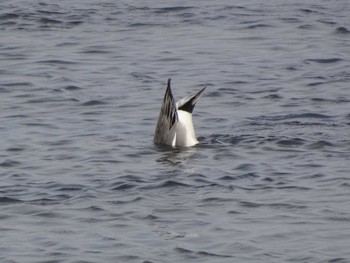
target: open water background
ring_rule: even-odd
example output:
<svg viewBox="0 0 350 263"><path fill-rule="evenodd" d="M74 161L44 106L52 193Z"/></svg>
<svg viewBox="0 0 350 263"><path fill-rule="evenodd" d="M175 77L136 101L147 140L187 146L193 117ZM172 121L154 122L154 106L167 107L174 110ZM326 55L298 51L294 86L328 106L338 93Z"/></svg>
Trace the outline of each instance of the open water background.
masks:
<svg viewBox="0 0 350 263"><path fill-rule="evenodd" d="M350 262L350 125L350 4L349 0L327 1L168 1L151 0L143 1L44 1L2 0L0 6L0 260L5 263L42 262L144 262ZM194 112L195 127L201 144L189 149L172 149L153 146L153 135L168 76L172 78L174 96L179 99L209 85Z"/></svg>

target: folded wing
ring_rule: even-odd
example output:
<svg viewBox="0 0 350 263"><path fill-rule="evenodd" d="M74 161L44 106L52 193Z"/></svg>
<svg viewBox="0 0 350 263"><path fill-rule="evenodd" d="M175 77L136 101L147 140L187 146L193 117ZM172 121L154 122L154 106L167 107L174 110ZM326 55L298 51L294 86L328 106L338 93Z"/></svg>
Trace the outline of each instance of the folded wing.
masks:
<svg viewBox="0 0 350 263"><path fill-rule="evenodd" d="M154 142L158 144L168 144L167 141L171 136L172 130L174 126L178 120L178 116L175 102L172 94L170 82L172 81L169 77L166 92L164 98L161 108L158 120L154 137Z"/></svg>

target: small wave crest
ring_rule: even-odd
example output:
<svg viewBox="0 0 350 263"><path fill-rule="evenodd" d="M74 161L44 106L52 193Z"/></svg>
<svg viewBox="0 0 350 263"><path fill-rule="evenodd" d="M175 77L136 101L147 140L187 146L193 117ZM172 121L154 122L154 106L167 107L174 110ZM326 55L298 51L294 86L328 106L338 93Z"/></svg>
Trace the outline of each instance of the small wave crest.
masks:
<svg viewBox="0 0 350 263"><path fill-rule="evenodd" d="M345 35L346 35L350 34L350 30L345 27L338 27L335 31L336 34Z"/></svg>
<svg viewBox="0 0 350 263"><path fill-rule="evenodd" d="M13 198L5 197L0 197L0 204L10 204L23 202L21 200Z"/></svg>
<svg viewBox="0 0 350 263"><path fill-rule="evenodd" d="M304 60L305 63L316 62L314 63L326 64L335 63L343 61L343 59L339 58L328 58L320 59L322 58L319 58L315 59L308 59Z"/></svg>
<svg viewBox="0 0 350 263"><path fill-rule="evenodd" d="M294 119L328 119L333 117L328 115L317 113L313 113L309 112L311 113L292 114L282 115L266 116L262 116L251 118L249 119L254 120L259 120L276 121L280 121Z"/></svg>

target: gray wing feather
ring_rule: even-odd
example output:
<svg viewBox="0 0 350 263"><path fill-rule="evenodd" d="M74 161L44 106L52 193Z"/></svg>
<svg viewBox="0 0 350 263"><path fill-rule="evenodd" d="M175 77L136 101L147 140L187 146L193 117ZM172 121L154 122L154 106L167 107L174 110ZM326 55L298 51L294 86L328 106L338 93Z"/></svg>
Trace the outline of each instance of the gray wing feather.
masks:
<svg viewBox="0 0 350 263"><path fill-rule="evenodd" d="M170 85L171 79L168 79L168 83L166 91L159 115L158 121L155 132L154 138L154 142L158 144L166 144L167 137L174 126L178 120L178 116L176 106L176 104L172 94L171 87Z"/></svg>

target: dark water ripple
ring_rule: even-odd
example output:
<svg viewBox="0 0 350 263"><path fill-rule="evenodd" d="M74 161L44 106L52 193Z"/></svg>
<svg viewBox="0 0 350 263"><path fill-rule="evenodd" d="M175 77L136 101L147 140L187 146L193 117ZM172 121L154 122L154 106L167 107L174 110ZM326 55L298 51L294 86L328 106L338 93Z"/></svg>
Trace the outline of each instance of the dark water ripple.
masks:
<svg viewBox="0 0 350 263"><path fill-rule="evenodd" d="M145 2L57 1L38 2L16 0L0 2L0 143L0 262L189 262L349 262L348 242L350 238L348 206L350 142L349 137L349 25L348 20L349 6L347 1L251 2L204 1L196 3L149 1ZM152 136L167 77L172 77L174 97L180 98L207 84L207 91L196 107L194 120L200 145L186 149L153 146Z"/></svg>

